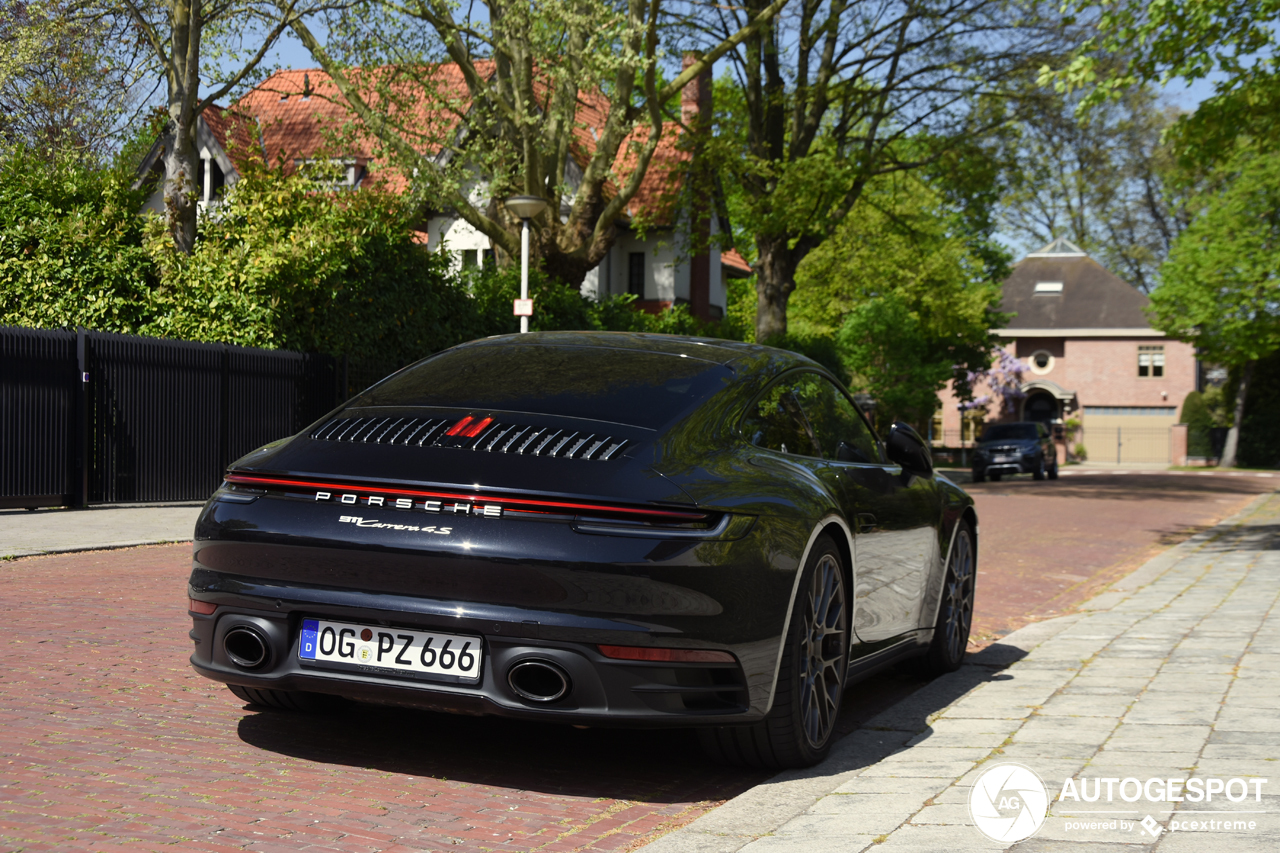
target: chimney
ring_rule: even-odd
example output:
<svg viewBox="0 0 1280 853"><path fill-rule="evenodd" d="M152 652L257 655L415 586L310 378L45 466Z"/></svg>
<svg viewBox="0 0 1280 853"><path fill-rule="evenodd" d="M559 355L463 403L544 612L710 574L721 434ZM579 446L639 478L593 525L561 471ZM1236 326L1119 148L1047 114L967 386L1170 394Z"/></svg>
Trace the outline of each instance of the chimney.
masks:
<svg viewBox="0 0 1280 853"><path fill-rule="evenodd" d="M700 125L708 127L711 121L713 105L712 96L712 70L709 66L682 90L682 120L687 126L694 127ZM686 70L702 57L702 52L686 51L683 55L682 70Z"/></svg>
<svg viewBox="0 0 1280 853"><path fill-rule="evenodd" d="M690 259L690 311L696 317L705 321L712 320L710 300L710 208L706 203L709 179L703 164L699 141L695 136L689 148L692 152L692 159L686 180L695 182L693 197L700 200L691 211L691 235L697 247L697 254ZM682 121L693 133L710 132L713 108L712 69L708 67L682 90ZM702 54L690 51L683 54L683 69L687 69L701 58Z"/></svg>

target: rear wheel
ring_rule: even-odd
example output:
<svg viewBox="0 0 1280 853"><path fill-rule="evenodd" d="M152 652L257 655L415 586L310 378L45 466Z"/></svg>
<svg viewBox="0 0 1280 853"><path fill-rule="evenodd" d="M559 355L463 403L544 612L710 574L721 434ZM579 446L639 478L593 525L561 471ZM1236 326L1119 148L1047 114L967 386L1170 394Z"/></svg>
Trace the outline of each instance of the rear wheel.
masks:
<svg viewBox="0 0 1280 853"><path fill-rule="evenodd" d="M1046 468L1043 457L1039 461L1036 471L1033 474L1033 479L1037 481L1041 481L1045 479L1046 473Z"/></svg>
<svg viewBox="0 0 1280 853"><path fill-rule="evenodd" d="M1053 465L1048 471L1048 477L1050 480L1054 480L1058 479L1059 473L1059 466L1057 460Z"/></svg>
<svg viewBox="0 0 1280 853"><path fill-rule="evenodd" d="M236 685L227 685L228 689L238 698L251 705L289 711L307 713L319 711L331 706L332 702L331 697L313 693L298 691L285 691L267 688L253 688Z"/></svg>
<svg viewBox="0 0 1280 853"><path fill-rule="evenodd" d="M973 615L976 567L976 556L971 532L967 523L960 522L947 566L940 606L931 644L925 656L925 669L932 674L941 674L954 671L962 664L967 647Z"/></svg>
<svg viewBox="0 0 1280 853"><path fill-rule="evenodd" d="M980 483L984 482L985 478L985 474L981 472L976 469L972 470L972 482L976 483Z"/></svg>
<svg viewBox="0 0 1280 853"><path fill-rule="evenodd" d="M772 710L764 720L751 726L703 729L698 732L704 749L712 759L725 763L774 769L808 767L823 761L831 747L847 672L849 639L847 597L843 560L830 537L823 535L816 540L799 586L782 657Z"/></svg>

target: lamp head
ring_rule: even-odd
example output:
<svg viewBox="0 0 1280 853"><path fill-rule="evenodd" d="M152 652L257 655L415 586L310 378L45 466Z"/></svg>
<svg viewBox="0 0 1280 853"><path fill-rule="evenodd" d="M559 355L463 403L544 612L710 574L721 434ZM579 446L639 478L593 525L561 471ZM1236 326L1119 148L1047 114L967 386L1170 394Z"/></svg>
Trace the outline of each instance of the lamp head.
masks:
<svg viewBox="0 0 1280 853"><path fill-rule="evenodd" d="M505 202L506 206L518 217L522 219L531 219L543 211L547 206L547 200L536 196L520 195L508 198Z"/></svg>

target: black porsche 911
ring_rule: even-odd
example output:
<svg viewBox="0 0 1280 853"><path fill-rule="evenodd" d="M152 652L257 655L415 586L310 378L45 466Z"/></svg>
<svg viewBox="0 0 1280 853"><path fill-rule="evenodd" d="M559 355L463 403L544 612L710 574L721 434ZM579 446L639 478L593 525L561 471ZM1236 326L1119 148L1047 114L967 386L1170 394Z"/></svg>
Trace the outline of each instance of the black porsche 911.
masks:
<svg viewBox="0 0 1280 853"><path fill-rule="evenodd" d="M978 528L971 498L934 472L928 447L909 426L895 423L881 442L837 380L808 358L763 346L695 338L616 333L535 333L481 340L447 350L393 374L303 432L257 450L234 463L198 520L189 590L195 669L250 703L304 711L326 694L465 714L490 714L585 725L698 727L706 749L723 760L768 767L809 766L829 750L844 688L854 679L912 656L934 671L955 670L965 654L972 614Z"/></svg>

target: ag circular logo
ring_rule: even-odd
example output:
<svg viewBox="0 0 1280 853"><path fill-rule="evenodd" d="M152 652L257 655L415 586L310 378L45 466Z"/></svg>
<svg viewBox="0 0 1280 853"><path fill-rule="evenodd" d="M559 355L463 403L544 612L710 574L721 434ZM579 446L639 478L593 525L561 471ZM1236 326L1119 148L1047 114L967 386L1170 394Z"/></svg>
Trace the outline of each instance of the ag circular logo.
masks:
<svg viewBox="0 0 1280 853"><path fill-rule="evenodd" d="M1005 763L991 766L979 776L971 790L969 798L969 812L976 826L984 835L998 842L1013 843L1029 837L1039 829L1048 813L1049 798L1045 785L1035 772L1020 764Z"/></svg>

